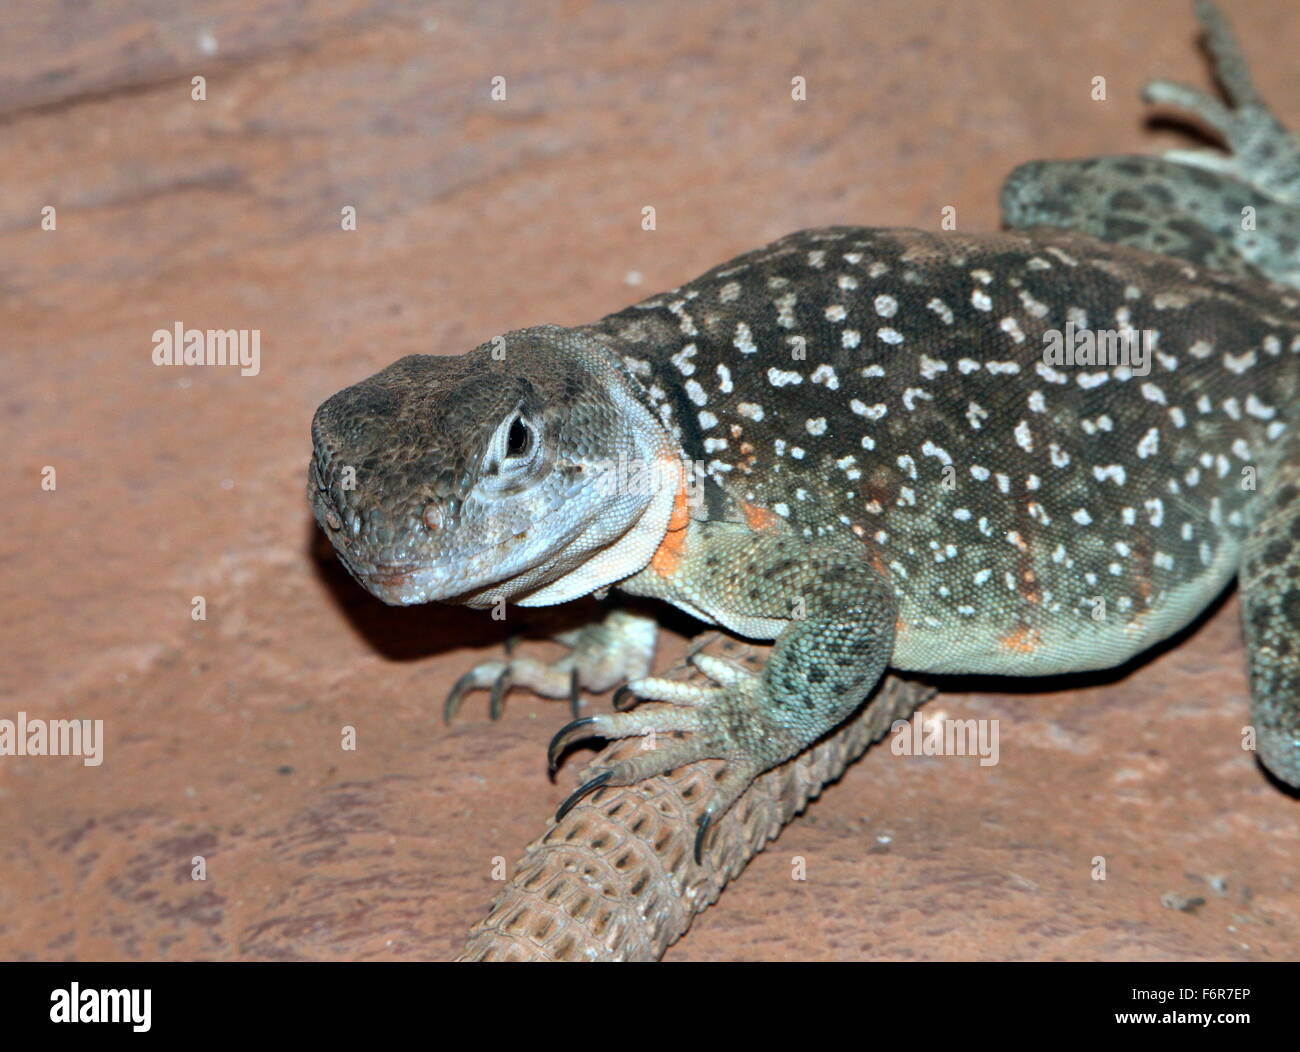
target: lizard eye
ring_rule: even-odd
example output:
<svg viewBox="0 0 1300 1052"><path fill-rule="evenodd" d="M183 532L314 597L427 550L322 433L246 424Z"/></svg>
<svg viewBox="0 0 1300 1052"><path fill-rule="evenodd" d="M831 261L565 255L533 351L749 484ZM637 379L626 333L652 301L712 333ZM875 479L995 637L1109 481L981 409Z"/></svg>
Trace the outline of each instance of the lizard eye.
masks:
<svg viewBox="0 0 1300 1052"><path fill-rule="evenodd" d="M531 450L533 438L531 430L521 416L516 416L512 422L508 431L506 442L506 457L511 458L526 457Z"/></svg>
<svg viewBox="0 0 1300 1052"><path fill-rule="evenodd" d="M531 483L544 474L548 466L541 430L528 420L521 409L517 409L500 422L485 452L480 479L483 484L500 493L513 492Z"/></svg>

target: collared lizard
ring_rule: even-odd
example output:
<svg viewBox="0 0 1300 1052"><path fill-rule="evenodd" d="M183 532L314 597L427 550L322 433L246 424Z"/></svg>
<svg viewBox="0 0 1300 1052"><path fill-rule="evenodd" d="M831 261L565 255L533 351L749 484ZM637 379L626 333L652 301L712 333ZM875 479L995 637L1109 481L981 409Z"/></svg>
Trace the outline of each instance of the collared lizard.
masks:
<svg viewBox="0 0 1300 1052"><path fill-rule="evenodd" d="M685 732L686 737L596 771L563 807L604 785L623 785L707 756L727 761L714 806L701 817L698 840L756 776L804 750L855 711L887 667L919 672L1041 675L1114 667L1185 627L1237 575L1245 618L1259 758L1282 781L1300 787L1300 660L1292 628L1300 617L1300 450L1293 425L1300 374L1299 145L1259 102L1222 17L1198 2L1233 109L1178 86L1155 84L1149 96L1186 105L1224 133L1231 152L1036 164L1013 172L1003 196L1009 232L986 235L843 227L799 232L590 325L515 330L462 356L411 355L327 400L315 414L309 491L318 518L353 577L384 602L547 605L611 589L665 601L732 633L776 642L761 674L699 656L712 688L647 676L654 634L625 613L571 638L574 653L552 666L514 655L472 669L448 701L453 711L467 689L492 686L494 709L511 684L559 697L616 686L669 705L580 717L555 736L551 757L576 736ZM1082 335L1105 355L1061 359L1061 345ZM1240 232L1243 201L1260 216L1255 231Z"/></svg>

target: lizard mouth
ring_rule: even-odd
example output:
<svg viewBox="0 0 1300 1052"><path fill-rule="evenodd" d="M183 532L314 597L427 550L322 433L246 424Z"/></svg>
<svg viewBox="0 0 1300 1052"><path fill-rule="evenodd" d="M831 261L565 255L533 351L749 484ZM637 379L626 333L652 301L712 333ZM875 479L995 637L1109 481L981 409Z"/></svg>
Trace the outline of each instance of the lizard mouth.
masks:
<svg viewBox="0 0 1300 1052"><path fill-rule="evenodd" d="M399 588L408 583L411 579L422 567L418 564L388 565L380 564L363 574L368 584L384 590L391 590Z"/></svg>
<svg viewBox="0 0 1300 1052"><path fill-rule="evenodd" d="M568 504L605 479L608 473L602 472L584 480L564 493L536 521L500 540L471 550L443 556L434 560L396 563L368 563L356 552L336 543L336 551L351 575L369 592L389 605L414 605L432 601L445 601L512 578L533 569L544 561L549 553L540 550L536 557L513 566L506 576L485 575L486 566L500 561L500 556L495 555L523 542L528 535L546 535L544 527L563 511ZM581 523L576 523L562 536L556 537L553 543L560 546L567 543L581 528ZM453 572L459 580L452 580Z"/></svg>

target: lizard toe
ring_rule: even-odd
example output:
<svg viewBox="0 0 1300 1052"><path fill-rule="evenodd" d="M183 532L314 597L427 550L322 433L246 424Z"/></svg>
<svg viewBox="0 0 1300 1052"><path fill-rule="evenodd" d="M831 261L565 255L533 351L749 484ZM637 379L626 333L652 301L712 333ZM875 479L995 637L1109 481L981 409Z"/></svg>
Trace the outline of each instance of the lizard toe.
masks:
<svg viewBox="0 0 1300 1052"><path fill-rule="evenodd" d="M444 702L443 711L444 722L450 723L458 712L467 694L473 690L494 687L509 670L508 664L500 661L486 661L473 667L456 681Z"/></svg>
<svg viewBox="0 0 1300 1052"><path fill-rule="evenodd" d="M547 756L554 771L563 750L578 740L593 737L612 739L643 736L644 747L610 764L589 766L584 772L582 785L562 803L556 820L601 787L632 785L700 760L723 760L725 765L715 776L716 786L707 809L699 815L695 851L697 863L703 859L709 830L758 776L792 751L778 729L767 727L762 714L760 677L729 661L700 654L691 663L721 686L704 686L671 679L648 678L631 682L627 689L639 697L667 704L652 704L629 711L600 714L573 721L560 730L552 740Z"/></svg>
<svg viewBox="0 0 1300 1052"><path fill-rule="evenodd" d="M561 821L572 809L604 787L633 785L703 759L715 758L722 749L711 744L708 734L698 737L664 740L608 765L591 766L584 772L582 784L562 802L556 814L556 822ZM747 754L729 753L725 758L725 767L715 775L715 784L707 806L697 817L694 857L697 864L702 864L707 847L709 832L767 766L766 761ZM599 806L599 800L593 800L593 806Z"/></svg>
<svg viewBox="0 0 1300 1052"><path fill-rule="evenodd" d="M494 721L502 714L506 692L515 687L523 687L543 697L568 700L572 714L576 719L581 707L580 689L602 692L629 678L644 675L652 661L656 623L647 618L616 610L602 621L556 636L554 640L570 647L570 652L553 661L543 661L516 651L517 635L507 639L505 660L495 659L479 663L458 679L444 703L444 719L449 723L460 710L466 696L473 690L490 689L489 714Z"/></svg>

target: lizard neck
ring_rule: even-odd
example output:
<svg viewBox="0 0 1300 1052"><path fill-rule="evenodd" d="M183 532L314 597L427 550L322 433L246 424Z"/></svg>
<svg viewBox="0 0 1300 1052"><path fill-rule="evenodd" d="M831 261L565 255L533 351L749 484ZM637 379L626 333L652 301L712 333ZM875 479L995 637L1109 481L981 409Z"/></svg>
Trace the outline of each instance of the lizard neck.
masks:
<svg viewBox="0 0 1300 1052"><path fill-rule="evenodd" d="M684 527L689 514L689 464L675 435L668 430L648 393L616 350L604 341L599 341L608 358L608 390L621 417L620 425L633 435L634 452L611 466L601 489L609 504L597 519L624 517L627 505L644 502L644 509L629 528L610 543L590 549L582 561L560 577L514 600L520 606L554 605L587 595L639 573ZM589 535L600 530L598 523L566 547L569 552L581 551Z"/></svg>

